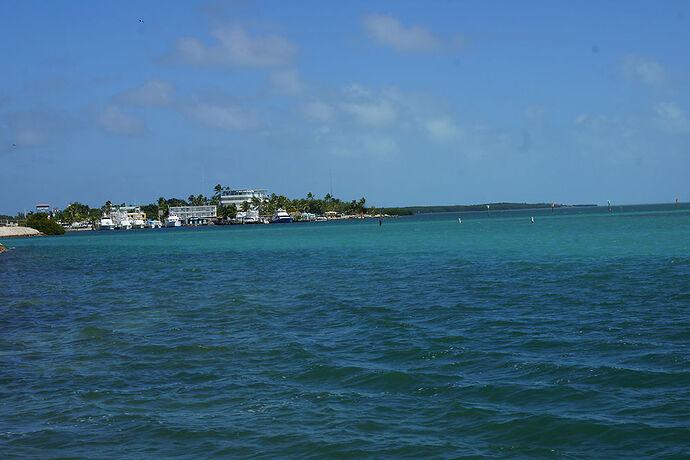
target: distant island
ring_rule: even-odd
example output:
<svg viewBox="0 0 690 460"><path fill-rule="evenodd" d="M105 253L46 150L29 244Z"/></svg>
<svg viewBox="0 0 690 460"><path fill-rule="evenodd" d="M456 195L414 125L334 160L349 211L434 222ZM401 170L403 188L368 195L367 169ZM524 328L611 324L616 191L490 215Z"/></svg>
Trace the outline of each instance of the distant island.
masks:
<svg viewBox="0 0 690 460"><path fill-rule="evenodd" d="M402 215L407 215L431 213L452 212L463 212L495 210L529 209L559 207L568 207L563 204L541 203L517 203L499 202L497 203L490 203L467 205L446 205L424 206L413 206L393 208L385 208L385 212L389 214ZM590 206L588 205L580 205L583 206Z"/></svg>

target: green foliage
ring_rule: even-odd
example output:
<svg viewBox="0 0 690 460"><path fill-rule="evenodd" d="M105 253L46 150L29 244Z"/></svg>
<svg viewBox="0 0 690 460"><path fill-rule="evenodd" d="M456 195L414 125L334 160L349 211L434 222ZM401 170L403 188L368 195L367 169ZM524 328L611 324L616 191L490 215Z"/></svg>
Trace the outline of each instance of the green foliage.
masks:
<svg viewBox="0 0 690 460"><path fill-rule="evenodd" d="M142 211L146 214L147 219L158 219L158 212L159 208L157 204L149 204L140 207Z"/></svg>
<svg viewBox="0 0 690 460"><path fill-rule="evenodd" d="M27 226L35 229L47 235L60 235L65 233L65 229L53 220L48 219L48 215L45 213L32 213L27 216L26 222Z"/></svg>
<svg viewBox="0 0 690 460"><path fill-rule="evenodd" d="M90 208L88 219L95 228L96 223L98 223L101 217L102 213L100 209L96 208L92 208L91 210Z"/></svg>
<svg viewBox="0 0 690 460"><path fill-rule="evenodd" d="M225 219L226 218L232 218L236 217L237 213L237 208L235 204L230 204L232 205L224 206L218 206L218 216Z"/></svg>
<svg viewBox="0 0 690 460"><path fill-rule="evenodd" d="M58 221L69 224L76 222L88 221L91 212L91 208L87 205L82 204L78 202L75 202L70 204L67 208L62 211L57 213L56 218Z"/></svg>
<svg viewBox="0 0 690 460"><path fill-rule="evenodd" d="M477 204L475 205L462 205L440 206L419 206L399 208L409 210L413 213L457 212L480 211L487 211L487 204ZM551 204L543 203L489 203L490 211L497 210L522 209L547 208L551 208ZM555 206L559 207L562 205L557 205Z"/></svg>
<svg viewBox="0 0 690 460"><path fill-rule="evenodd" d="M411 209L403 208L382 208L382 214L392 215L399 216L405 216L412 215L414 214Z"/></svg>

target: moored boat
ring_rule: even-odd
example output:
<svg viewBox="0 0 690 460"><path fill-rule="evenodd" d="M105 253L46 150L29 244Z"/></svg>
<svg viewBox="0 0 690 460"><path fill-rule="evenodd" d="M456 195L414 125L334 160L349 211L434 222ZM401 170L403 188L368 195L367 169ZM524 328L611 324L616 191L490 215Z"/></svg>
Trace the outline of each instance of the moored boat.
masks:
<svg viewBox="0 0 690 460"><path fill-rule="evenodd" d="M292 217L283 209L278 209L273 216L272 220L271 218L271 223L292 223L293 221Z"/></svg>
<svg viewBox="0 0 690 460"><path fill-rule="evenodd" d="M170 214L166 220L166 227L168 228L179 227L181 226L181 222L180 217L174 214Z"/></svg>
<svg viewBox="0 0 690 460"><path fill-rule="evenodd" d="M110 217L105 217L105 216L101 218L99 228L102 230L113 230L115 229L115 225L113 221Z"/></svg>

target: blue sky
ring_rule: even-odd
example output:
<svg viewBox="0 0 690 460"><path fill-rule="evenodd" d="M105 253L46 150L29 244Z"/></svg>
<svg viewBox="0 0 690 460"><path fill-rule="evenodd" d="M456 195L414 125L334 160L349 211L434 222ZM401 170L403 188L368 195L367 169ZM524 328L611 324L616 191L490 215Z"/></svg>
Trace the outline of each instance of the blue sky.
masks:
<svg viewBox="0 0 690 460"><path fill-rule="evenodd" d="M0 169L0 213L15 214L43 201L61 208L76 200L97 207L107 201L146 204L162 196L210 195L215 184L239 188L261 188L291 197L331 193L345 200L364 198L374 206L481 203L491 201L585 203L636 203L688 201L690 160L690 2L487 2L483 1L299 2L263 1L38 2L8 0L0 3Z"/></svg>

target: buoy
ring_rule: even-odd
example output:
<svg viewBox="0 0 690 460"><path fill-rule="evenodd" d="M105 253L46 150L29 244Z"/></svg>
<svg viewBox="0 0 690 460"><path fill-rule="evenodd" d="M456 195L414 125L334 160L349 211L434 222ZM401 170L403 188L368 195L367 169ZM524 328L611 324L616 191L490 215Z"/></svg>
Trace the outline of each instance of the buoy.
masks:
<svg viewBox="0 0 690 460"><path fill-rule="evenodd" d="M531 219L531 223L534 223L534 218L533 217L529 218Z"/></svg>
<svg viewBox="0 0 690 460"><path fill-rule="evenodd" d="M461 224L462 222L460 216L458 219L458 223Z"/></svg>

